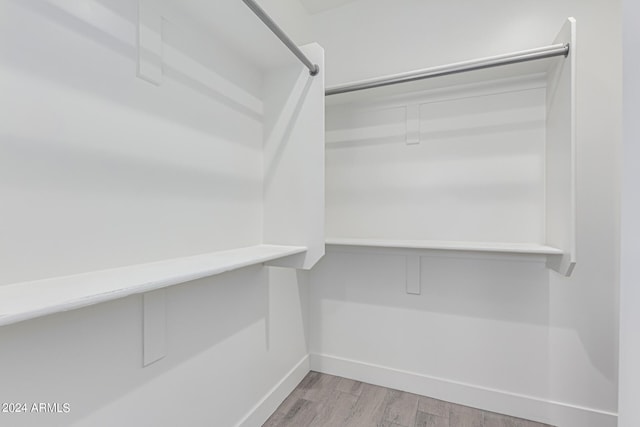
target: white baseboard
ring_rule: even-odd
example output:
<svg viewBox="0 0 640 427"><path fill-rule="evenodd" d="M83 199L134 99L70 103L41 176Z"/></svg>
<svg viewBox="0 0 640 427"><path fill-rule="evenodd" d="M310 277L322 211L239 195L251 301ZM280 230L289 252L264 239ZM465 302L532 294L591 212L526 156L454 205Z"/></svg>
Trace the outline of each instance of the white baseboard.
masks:
<svg viewBox="0 0 640 427"><path fill-rule="evenodd" d="M273 414L278 407L303 379L310 370L309 356L307 355L300 360L263 398L256 404L242 420L237 423L235 427L257 427L262 426L267 419Z"/></svg>
<svg viewBox="0 0 640 427"><path fill-rule="evenodd" d="M540 422L559 427L617 427L617 414L513 393L478 386L425 375L323 354L310 354L310 370L344 377L360 381L427 396L485 410Z"/></svg>

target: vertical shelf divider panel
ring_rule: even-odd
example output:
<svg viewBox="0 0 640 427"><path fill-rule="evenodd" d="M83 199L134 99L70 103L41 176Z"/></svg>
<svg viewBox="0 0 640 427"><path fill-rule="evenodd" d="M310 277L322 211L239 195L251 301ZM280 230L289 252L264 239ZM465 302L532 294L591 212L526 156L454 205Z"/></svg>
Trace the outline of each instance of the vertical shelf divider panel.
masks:
<svg viewBox="0 0 640 427"><path fill-rule="evenodd" d="M576 20L570 17L561 30L554 43L570 43L569 56L563 61L556 62L548 74L547 92L546 145L546 237L548 245L559 248L563 251L563 256L548 257L547 266L561 274L569 277L576 263L576 51Z"/></svg>
<svg viewBox="0 0 640 427"><path fill-rule="evenodd" d="M264 243L269 244L303 246L307 248L306 253L272 261L269 265L309 269L324 255L324 90L324 50L315 42L300 48L321 69L317 75L311 76L306 68L297 64L291 67L277 69L267 75L265 82L264 167Z"/></svg>

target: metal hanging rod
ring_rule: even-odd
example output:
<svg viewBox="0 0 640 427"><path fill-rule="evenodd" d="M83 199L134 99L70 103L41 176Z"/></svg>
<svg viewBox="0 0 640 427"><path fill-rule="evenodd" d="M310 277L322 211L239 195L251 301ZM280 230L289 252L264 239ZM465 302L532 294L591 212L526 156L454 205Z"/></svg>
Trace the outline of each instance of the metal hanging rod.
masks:
<svg viewBox="0 0 640 427"><path fill-rule="evenodd" d="M319 73L319 66L311 61L309 59L276 23L272 19L254 0L242 0L257 16L289 49L310 71L310 75L314 76Z"/></svg>
<svg viewBox="0 0 640 427"><path fill-rule="evenodd" d="M570 48L569 44L556 44L548 46L507 54L474 60L462 62L420 70L377 78L362 81L328 88L325 92L326 96L368 89L431 78L494 67L541 59L558 56L568 56Z"/></svg>

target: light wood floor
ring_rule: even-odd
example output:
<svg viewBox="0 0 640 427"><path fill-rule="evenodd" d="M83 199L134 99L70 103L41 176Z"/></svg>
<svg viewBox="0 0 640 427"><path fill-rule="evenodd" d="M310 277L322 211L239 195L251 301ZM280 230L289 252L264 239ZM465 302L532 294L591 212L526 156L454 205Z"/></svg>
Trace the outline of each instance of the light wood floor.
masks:
<svg viewBox="0 0 640 427"><path fill-rule="evenodd" d="M281 427L285 426L308 427L550 427L546 425L471 408L412 394L330 375L310 372L262 427Z"/></svg>

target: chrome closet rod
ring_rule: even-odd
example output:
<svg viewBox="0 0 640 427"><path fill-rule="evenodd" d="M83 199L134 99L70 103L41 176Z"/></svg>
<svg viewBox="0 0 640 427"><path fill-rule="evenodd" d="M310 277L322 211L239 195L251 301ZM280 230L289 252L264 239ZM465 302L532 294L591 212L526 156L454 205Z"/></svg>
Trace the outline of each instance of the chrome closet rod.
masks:
<svg viewBox="0 0 640 427"><path fill-rule="evenodd" d="M319 73L319 66L311 61L307 57L299 48L273 20L254 0L242 0L257 16L289 49L310 71L310 75L314 76Z"/></svg>
<svg viewBox="0 0 640 427"><path fill-rule="evenodd" d="M362 90L442 76L506 65L558 56L568 56L570 47L569 44L556 44L548 46L502 55L457 63L388 76L366 80L328 88L325 92L327 96Z"/></svg>

